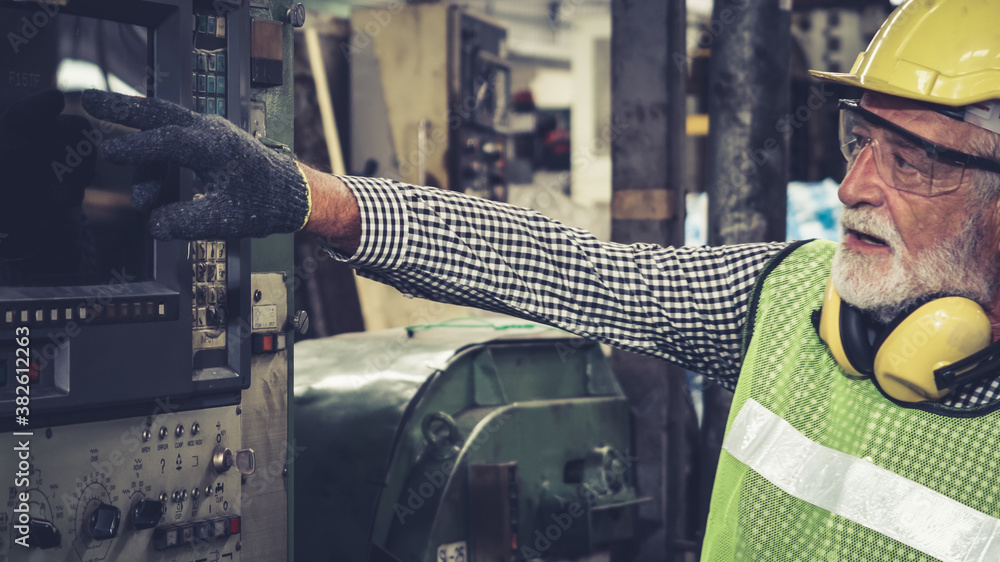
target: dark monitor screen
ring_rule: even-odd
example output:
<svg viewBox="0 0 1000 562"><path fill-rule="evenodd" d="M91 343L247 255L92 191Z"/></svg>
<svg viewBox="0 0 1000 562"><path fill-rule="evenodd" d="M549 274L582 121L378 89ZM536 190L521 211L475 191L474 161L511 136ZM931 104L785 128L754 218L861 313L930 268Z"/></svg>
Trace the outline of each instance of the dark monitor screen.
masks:
<svg viewBox="0 0 1000 562"><path fill-rule="evenodd" d="M200 186L189 169L172 166L165 169L112 165L98 157L98 144L135 131L93 119L81 108L81 91L90 88L164 99L205 113L242 118L249 113L242 100L249 100L248 58L229 59L232 52L250 52L248 3L207 0L75 0L53 3L0 0L0 337L0 430L14 423L15 334L31 329L31 358L37 361L37 378L31 390L33 420L46 419L53 423L155 407L164 396L183 409L233 402L250 383L250 347L236 327L249 326L249 308L243 301L250 286L250 242L246 240L203 241L156 241L148 236L148 213L131 207L131 186L148 178L162 179L166 202L192 199Z"/></svg>
<svg viewBox="0 0 1000 562"><path fill-rule="evenodd" d="M127 133L128 129L90 118L80 105L80 91L89 87L145 96L149 86L147 29L140 26L67 14L50 14L44 6L33 3L22 8L0 8L0 36L6 38L0 62L3 80L0 90L0 223L0 286L45 287L96 285L112 282L152 280L152 241L146 236L145 215L130 205L130 192L134 177L132 168L113 165L97 157L97 145L103 140ZM60 108L56 92L63 92L64 106Z"/></svg>

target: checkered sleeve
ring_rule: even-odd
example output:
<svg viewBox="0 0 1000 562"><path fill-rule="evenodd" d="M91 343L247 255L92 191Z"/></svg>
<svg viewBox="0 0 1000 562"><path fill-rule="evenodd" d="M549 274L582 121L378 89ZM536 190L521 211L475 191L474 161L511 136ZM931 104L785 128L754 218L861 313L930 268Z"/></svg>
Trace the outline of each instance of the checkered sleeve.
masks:
<svg viewBox="0 0 1000 562"><path fill-rule="evenodd" d="M439 189L418 187L389 180L341 177L358 199L362 218L362 244L352 257L330 250L333 256L358 268L361 275L393 286L411 296L491 310L544 323L627 350L658 357L719 380L724 385L733 389L739 369L741 334L754 281L766 263L786 245L782 243L753 244L715 248L695 247L668 248L647 244L624 245L599 241L584 230L568 227L534 211Z"/></svg>

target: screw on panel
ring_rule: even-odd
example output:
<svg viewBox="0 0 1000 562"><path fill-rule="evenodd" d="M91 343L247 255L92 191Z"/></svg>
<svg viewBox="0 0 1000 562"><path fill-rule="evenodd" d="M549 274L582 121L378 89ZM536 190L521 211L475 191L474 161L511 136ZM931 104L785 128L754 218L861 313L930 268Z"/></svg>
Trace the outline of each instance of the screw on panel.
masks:
<svg viewBox="0 0 1000 562"><path fill-rule="evenodd" d="M253 296L254 302L259 302L262 298L262 292L258 289L257 291L256 289Z"/></svg>
<svg viewBox="0 0 1000 562"><path fill-rule="evenodd" d="M306 12L302 3L296 3L286 11L286 17L289 23L294 27L303 27L306 17Z"/></svg>

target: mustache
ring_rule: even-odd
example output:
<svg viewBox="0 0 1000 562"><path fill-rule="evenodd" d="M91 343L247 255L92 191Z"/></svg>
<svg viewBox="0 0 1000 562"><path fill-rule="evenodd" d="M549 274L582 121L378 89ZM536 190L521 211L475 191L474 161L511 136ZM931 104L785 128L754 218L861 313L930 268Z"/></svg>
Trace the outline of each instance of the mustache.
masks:
<svg viewBox="0 0 1000 562"><path fill-rule="evenodd" d="M879 214L872 209L846 208L842 210L841 223L843 229L857 231L882 240L892 248L897 248L903 243L900 234L889 218Z"/></svg>

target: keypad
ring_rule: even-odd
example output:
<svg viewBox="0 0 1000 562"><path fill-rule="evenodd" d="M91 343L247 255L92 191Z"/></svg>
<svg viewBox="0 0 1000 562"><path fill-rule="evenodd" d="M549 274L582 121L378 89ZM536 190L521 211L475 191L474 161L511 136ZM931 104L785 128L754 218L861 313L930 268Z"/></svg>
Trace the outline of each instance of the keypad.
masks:
<svg viewBox="0 0 1000 562"><path fill-rule="evenodd" d="M227 115L226 94L226 74L227 62L226 39L226 17L195 13L193 17L194 47L192 54L192 88L194 96L194 107L197 112L207 114Z"/></svg>
<svg viewBox="0 0 1000 562"><path fill-rule="evenodd" d="M192 265L192 306L193 328L197 330L215 330L224 329L228 320L226 304L227 264L226 241L194 241L189 243L189 255Z"/></svg>

